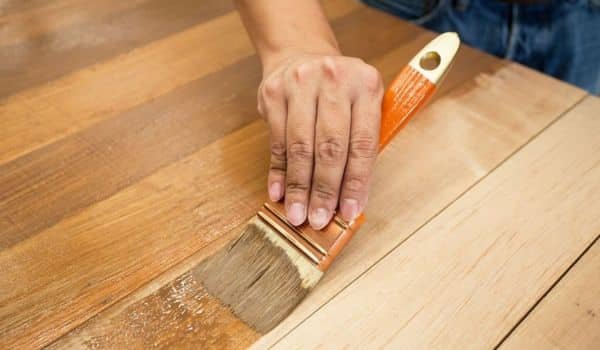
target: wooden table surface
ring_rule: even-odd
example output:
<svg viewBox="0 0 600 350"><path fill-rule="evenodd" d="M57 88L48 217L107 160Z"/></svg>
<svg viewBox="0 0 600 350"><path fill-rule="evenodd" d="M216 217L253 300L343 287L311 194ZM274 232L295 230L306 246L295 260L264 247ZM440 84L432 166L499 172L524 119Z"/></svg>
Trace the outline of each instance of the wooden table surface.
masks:
<svg viewBox="0 0 600 350"><path fill-rule="evenodd" d="M600 349L600 100L579 89L523 67L463 46L455 65L434 101L401 133L379 159L367 214L367 222L319 285L290 317L268 334L261 336L202 300L201 287L191 274L197 263L229 242L266 197L268 134L264 123L256 117L255 95L261 68L236 13L228 1L100 0L0 1L0 348L74 347L93 348L244 348L255 342L255 348L492 348ZM330 0L324 4L345 54L359 56L380 69L387 82L433 34L350 0Z"/></svg>

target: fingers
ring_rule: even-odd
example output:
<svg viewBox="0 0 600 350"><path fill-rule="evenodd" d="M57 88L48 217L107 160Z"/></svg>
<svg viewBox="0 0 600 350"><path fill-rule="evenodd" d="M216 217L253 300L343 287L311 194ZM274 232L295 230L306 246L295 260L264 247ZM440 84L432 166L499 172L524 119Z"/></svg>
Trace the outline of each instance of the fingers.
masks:
<svg viewBox="0 0 600 350"><path fill-rule="evenodd" d="M273 201L280 201L284 194L286 166L286 117L287 111L285 93L282 79L278 77L273 77L264 82L260 88L259 97L259 111L267 121L270 128L270 165L268 177L268 188L269 198Z"/></svg>
<svg viewBox="0 0 600 350"><path fill-rule="evenodd" d="M381 79L378 72L372 66L365 66L360 76L362 87L352 107L350 138L348 149L348 158L340 195L340 216L347 221L353 220L364 208L367 201L370 182L378 150L378 141L380 124L381 102L383 91Z"/></svg>
<svg viewBox="0 0 600 350"><path fill-rule="evenodd" d="M347 158L348 140L350 131L351 105L349 95L342 79L344 75L343 68L332 59L324 59L322 67L323 78L320 85L318 101L316 125L315 130L315 161L310 198L308 219L313 229L321 229L329 222L337 206L339 193Z"/></svg>
<svg viewBox="0 0 600 350"><path fill-rule="evenodd" d="M317 88L318 80L314 78L311 65L307 64L302 64L291 69L286 75L286 82L288 101L288 109L286 133L286 150L287 160L285 202L286 211L288 220L294 225L301 225L306 219L309 194L313 169L314 145L314 134L317 98Z"/></svg>
<svg viewBox="0 0 600 350"><path fill-rule="evenodd" d="M337 208L341 217L347 221L353 220L366 206L368 191L378 149L381 98L384 92L379 74L376 70L359 59L337 56L318 56L302 56L295 62L281 66L263 81L259 90L258 109L269 124L271 137L270 168L268 178L268 193L272 202L285 198L286 215L291 224L298 226L307 220L314 229L321 229L328 224Z"/></svg>

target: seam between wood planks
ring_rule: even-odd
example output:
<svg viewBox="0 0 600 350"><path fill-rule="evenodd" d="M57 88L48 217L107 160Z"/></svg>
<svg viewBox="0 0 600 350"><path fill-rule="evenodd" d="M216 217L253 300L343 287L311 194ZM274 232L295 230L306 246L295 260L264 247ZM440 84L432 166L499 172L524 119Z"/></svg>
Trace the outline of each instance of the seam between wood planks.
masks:
<svg viewBox="0 0 600 350"><path fill-rule="evenodd" d="M274 347L311 317L364 275L375 267L378 263L384 259L421 230L437 217L449 207L456 202L498 169L510 159L557 122L586 99L589 95L586 93L569 107L559 114L549 123L518 147L484 175L469 186L455 198L449 202L417 228L404 239L395 245L372 264L353 279L342 288L335 293L325 302L320 305L301 321L281 336L267 348L271 349ZM545 293L534 305L532 310L539 302L547 293ZM531 310L529 310L523 318L519 321L517 325L527 316ZM561 275L556 282L552 285L551 289L563 276ZM585 249L584 253L593 245L593 243ZM505 336L498 345L499 345L505 340ZM577 258L575 262L584 254L583 254ZM565 273L569 271L571 267L569 267ZM598 240L598 236L594 241ZM515 329L513 328L509 333Z"/></svg>
<svg viewBox="0 0 600 350"><path fill-rule="evenodd" d="M582 258L596 243L600 242L600 232L598 235L562 273L557 279L532 305L516 323L494 347L494 349L499 349L513 334L519 327L529 316L537 307L554 289Z"/></svg>

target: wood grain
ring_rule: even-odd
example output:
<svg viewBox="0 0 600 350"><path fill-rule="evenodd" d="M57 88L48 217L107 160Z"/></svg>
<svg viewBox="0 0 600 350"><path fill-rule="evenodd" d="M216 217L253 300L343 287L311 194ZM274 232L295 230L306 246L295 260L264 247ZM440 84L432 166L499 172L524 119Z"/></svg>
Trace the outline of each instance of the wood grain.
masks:
<svg viewBox="0 0 600 350"><path fill-rule="evenodd" d="M155 349L164 348L226 349L245 348L252 344L260 335L239 320L218 300L209 295L192 274L186 273L137 303L129 306L110 320L110 324L96 326L106 327L109 332L102 332L103 336L85 336L86 329L76 337L66 338L49 346L49 350L64 347L77 348Z"/></svg>
<svg viewBox="0 0 600 350"><path fill-rule="evenodd" d="M46 84L26 90L0 101L0 164L83 129L97 122L108 119L192 81L219 70L251 54L253 50L250 42L236 13L229 13L204 23L199 24L110 59L71 73ZM343 17L357 5L350 5L346 2L336 1L326 8L332 18ZM399 23L390 17L385 17L372 10L366 10L363 15L378 19L387 18L388 23Z"/></svg>
<svg viewBox="0 0 600 350"><path fill-rule="evenodd" d="M550 291L507 339L499 349L600 349L600 243L599 239L600 235L596 230L597 240L564 277ZM578 112L595 119L600 103L598 99L589 98L578 107ZM589 202L590 206L598 211L596 202ZM593 149L586 150L585 154L592 155Z"/></svg>
<svg viewBox="0 0 600 350"><path fill-rule="evenodd" d="M115 326L111 320L116 317L122 319L122 314L126 308L130 305L138 303L143 299L156 292L155 285L163 285L169 283L195 264L205 258L210 249L204 249L189 259L194 263L188 263L187 268L175 267L175 272L169 272L160 280L155 281L150 285L143 288L138 292L112 307L100 316L95 318L87 324L82 333L76 330L77 337L71 336L58 343L61 346L73 342L81 343L98 336L98 334L107 334L110 330L114 330ZM407 62L414 52L431 39L431 34L416 36L416 40L410 42L406 45L396 49L382 57L376 59L371 62L382 70L384 77L389 80L395 73L398 62ZM455 71L449 75L445 88L446 92L450 87L459 83L464 79L468 79L475 73L467 67L475 67L479 64L485 63L489 66L497 63L497 60L490 56L486 56L469 49L465 49L461 54L456 64Z"/></svg>
<svg viewBox="0 0 600 350"><path fill-rule="evenodd" d="M394 242L399 242L429 217L433 215L480 177L568 107L562 102L555 104L557 100L552 94L571 95L571 104L581 97L582 92L517 66L509 66L488 77L482 76L444 97L424 111L398 140L383 156L378 171L366 230L357 236L323 282L325 294L315 293L300 307L300 313L295 313L271 336L283 331L305 317L385 254ZM216 231L214 236L226 234L221 228L219 220L225 220L226 212L235 213L227 222L237 226L256 211L264 192L266 162L267 134L258 132L264 127L258 121L235 133L235 138L227 137L189 157L197 161L207 157L211 150L223 150L217 160L210 165L214 174L225 172L213 186L220 192L213 199L212 194L199 194L214 210L216 217L212 228ZM496 114L480 116L485 101L478 101L482 96L490 94L489 99L501 101L508 105L523 101L528 87L523 85L522 90L506 89L506 85L527 83L536 85L543 81L550 89L533 96L529 94L519 113L509 119L501 110ZM109 309L82 328L65 338L65 342L85 343L86 340L110 334L113 328L105 326L113 323L110 319L123 317L120 312ZM469 137L475 137L478 142L477 148L468 148L460 153L460 158L453 157L457 149L463 149L465 144L451 146L457 140L453 133L446 131L450 118L453 124L461 125ZM132 203L133 197L123 197L126 191L145 188L143 184L168 170L163 169L152 176L100 203L116 208L124 203ZM143 253L149 249L137 248L136 256L140 264L157 263L156 252ZM387 226L387 216L395 213L404 223L401 232L382 229ZM124 310L146 298L152 298L154 292L142 293L119 304L118 308ZM161 229L155 222L144 234L137 234L138 228L127 232L147 241ZM179 206L171 220L186 222L194 220L184 207ZM59 235L66 230L61 227L64 220L56 226L39 234L37 241L48 234ZM97 216L94 206L67 221L78 220ZM171 166L179 170L169 171L170 177L179 172L207 172L203 169L191 170L189 165ZM98 232L85 232L96 238L102 232L120 232L123 228L105 226ZM120 216L128 217L128 224L142 220L139 213L129 214L120 209ZM237 169L226 170L238 157L246 159ZM245 185L241 188L232 185L230 176L236 176ZM195 245L201 252L196 263L209 254L202 245ZM435 134L435 143L423 146L424 133L429 140ZM167 252L163 247L164 258L179 255L180 251ZM472 169L474 161L479 155L484 159L476 169ZM381 243L370 249L365 249L370 239ZM123 257L104 256L103 260L123 261ZM448 110L448 106L455 106L452 114L440 113L441 110ZM171 201L163 197L161 207L169 206ZM80 296L73 294L68 297L78 304ZM403 167L409 167L415 171L408 173L399 170ZM187 247L196 243L189 238L184 241ZM382 175L386 173L398 173L393 179ZM479 84L486 84L488 91L478 89ZM227 149L245 150L241 155ZM151 193L139 194L139 198L148 198ZM236 199L223 194L236 192ZM416 150L407 158L406 149ZM405 183L419 183L412 187L405 187ZM184 186L190 181L177 180ZM130 269L121 273L125 276L131 273ZM143 244L150 246L166 242ZM72 339L83 333L82 339ZM139 278L143 271L135 271ZM98 219L105 223L112 220ZM25 246L26 241L15 247ZM248 192L253 187L257 192ZM73 275L82 275L80 270ZM437 149L446 151L438 154Z"/></svg>
<svg viewBox="0 0 600 350"><path fill-rule="evenodd" d="M597 241L591 248L556 287L550 292L507 340L502 345L499 349L588 349L592 350L600 348L600 284L600 245Z"/></svg>
<svg viewBox="0 0 600 350"><path fill-rule="evenodd" d="M160 103L147 105L147 108L143 109L124 119L119 118L113 120L117 121L110 127L96 127L85 133L79 135L68 144L58 143L52 146L52 152L44 152L33 158L20 158L16 164L22 165L28 167L33 166L36 170L30 170L23 173L23 168L14 169L5 173L10 175L9 179L13 180L3 182L7 191L14 194L14 192L9 189L14 188L19 193L13 200L9 201L6 196L3 203L12 204L3 206L3 210L9 211L13 213L18 213L11 209L13 204L24 203L23 195L31 196L30 204L34 206L30 212L27 206L20 206L24 212L19 215L23 220L27 220L34 213L44 212L45 208L63 209L81 211L81 215L75 220L86 227L81 227L81 230L85 231L85 236L93 242L98 239L93 237L102 237L107 233L94 233L95 230L87 231L92 227L84 223L92 217L94 217L98 214L91 214L80 207L70 207L71 204L77 205L79 199L83 196L89 198L88 203L102 199L102 189L115 185L114 181L121 181L120 187L127 186L134 176L122 176L133 171L140 171L144 174L145 168L149 172L157 160L155 155L159 152L174 160L181 157L181 153L190 152L192 148L188 144L194 142L186 140L185 136L188 135L187 139L192 140L194 132L207 127L208 123L212 123L212 118L220 114L206 114L211 117L194 123L191 118L198 112L211 112L209 101L214 98L215 112L223 113L224 118L229 112L242 113L243 111L240 106L247 109L245 114L254 113L254 98L249 99L248 95L253 95L253 92L250 93L241 100L235 98L229 106L235 109L231 110L226 106L222 106L222 100L215 98L220 94L224 94L224 90L230 86L226 82L221 90L215 88L214 95L205 95L206 100L201 98L195 101L190 116L186 116L188 123L180 120L175 116L182 114L180 113L187 108L186 104L182 105L178 103L178 99L168 99ZM153 270L152 265L146 265L149 269L143 273L147 275L141 279L146 281L193 252L198 246L194 248L194 244L190 244L189 239L180 237L176 240L161 241L160 236L154 237L159 241L152 244L146 241L149 246L165 244L169 245L178 242L185 245L191 249L183 249L179 250L175 247L172 248L178 252L168 257L163 261L155 262ZM95 307L101 309L105 307L133 289L139 287L141 280L132 279L133 285L128 285L122 282L123 289L118 289L116 292L118 296L113 296L105 290L100 289L92 291L100 297L103 293L107 293ZM117 279L122 273L129 274L140 268L133 268L124 261L119 261L119 252L115 250L113 257L116 259L113 264L107 263L106 269L114 269L110 274L115 274ZM59 248L52 244L47 246L48 242L46 239L36 237L36 240L30 241L24 241L23 246L32 248L34 252L39 248L38 243L43 246L52 247L48 252L52 255L55 249L62 250L62 244L58 242ZM77 283L76 273L84 272L79 269L86 269L86 262L82 261L78 265L74 270L75 274L69 274L63 281L66 289L76 292L78 288L73 289L68 286L72 283ZM49 307L43 305L46 303L56 306L78 295L77 293L70 296L68 293L58 299L51 297L40 304L40 308ZM71 235L71 229L65 230L63 225L58 225L49 231L57 233L59 235L50 241L63 241L66 235ZM36 206L35 202L35 198L39 198L40 191L45 187L48 182L50 183L45 194L50 199L45 206ZM139 193L137 189L124 197L120 194L116 196L117 201L131 202L132 200L137 202L135 193ZM162 112L166 107L175 109L171 112L168 108L164 113L149 119L140 125L135 121L144 118L148 118L149 111L155 111ZM82 309L77 311L71 316L87 317L97 311L94 307L90 310ZM18 228L26 230L32 226L20 226L15 224L18 220L10 219L10 221L3 223L4 227L9 228ZM246 212L244 219L250 215L252 210L256 210L262 197L255 193L254 204L248 212ZM10 258L17 252L21 251L22 247L14 247L5 254L7 264L9 264ZM60 205L56 205L57 201L56 195L58 190L64 190L71 194L62 200L57 200ZM191 103L195 98L193 93L183 93L179 90L176 96L183 96L188 100L187 104ZM204 83L217 87L216 79L227 77L226 75L218 75ZM48 331L55 331L60 332L60 326L56 329L56 325L51 322L47 324L42 320L40 327L48 327L52 324L53 329ZM137 264L136 259L140 252L134 252L139 246L135 244L136 247L130 247L132 250L132 262ZM121 230L113 227L108 231L114 233L114 237L118 237L123 234ZM170 211L168 201L161 199L155 203L161 203L165 210ZM260 179L264 172L253 172L252 175ZM37 219L43 225L48 226L46 220L52 220L52 217L46 217L45 221ZM173 213L173 215L181 215L182 224L185 224L186 216L182 213L177 214ZM170 157L169 147L173 147L174 143L178 145ZM52 260L56 262L55 268L60 270L61 264L53 258L49 257ZM193 228L188 225L196 219L188 218L189 222L184 226L188 229ZM4 242L12 239L16 236L6 234ZM148 161L146 166L142 161L142 157L146 153ZM67 165L60 159L66 159L76 163ZM65 327L72 327L70 318L67 318ZM51 279L62 280L61 276L46 276ZM163 217L164 214L149 214L149 217ZM143 241L150 237L145 236L149 233L140 233ZM151 202L144 201L137 204L142 206L155 201L152 199ZM22 183L24 178L33 180L33 183ZM239 68L231 70L231 76L239 72ZM134 188L144 188L147 186L143 182ZM67 181L67 179L80 178L79 182ZM107 279L100 282L110 284L112 279ZM200 174L205 171L201 169L192 170ZM112 242L115 244L125 246L125 242ZM97 261L106 261L106 259L96 256ZM106 164L106 170L102 172L101 164ZM186 167L181 165L179 169L175 173L182 171ZM90 180L89 176L96 176L97 181ZM247 87L252 83L246 82L241 87ZM221 133L214 129L216 132L212 137L216 137ZM43 309L30 310L35 314ZM78 300L72 300L76 303L90 301ZM264 182L257 181L256 185L262 186ZM153 252L147 257L154 260ZM63 178L65 181L53 182L57 179ZM236 209L235 212L244 213L244 210ZM39 341L46 341L46 337L41 337ZM264 151L257 152L257 156L262 155ZM87 170L90 174L86 177L83 177ZM249 76L244 76L245 79L252 81ZM123 125L131 126L127 129L123 129ZM205 89L207 85L196 86ZM44 168L53 169L49 172L45 171ZM42 172L38 178L37 174L37 170ZM115 204L114 209L123 204ZM22 314L23 319L27 319L26 314ZM227 197L224 191L220 196ZM212 225L216 225L218 221L213 222L211 219ZM34 326L30 331L37 332ZM105 243L96 242L93 244L106 244L106 240ZM37 190L34 192L30 192L33 187ZM33 226L36 221L30 219ZM162 247L165 248L164 253L168 251L168 247ZM224 213L223 221L228 216ZM208 108L208 110L198 110L201 108ZM132 164L137 164L137 167L131 167ZM154 249L160 250L161 248L155 246ZM194 235L196 231L187 233ZM42 236L46 235L46 232L41 232ZM143 198L150 197L140 194ZM188 209L180 208L176 210L186 210ZM233 226L236 222L235 220L231 222ZM177 129L179 133L172 133ZM94 259L94 255L87 258ZM240 224L243 221L237 221L237 224ZM96 213L97 208L91 212ZM138 244L145 245L142 241ZM250 62L246 64L254 64L254 62ZM158 142L163 138L164 142ZM183 200L182 196L177 200ZM105 232L106 226L101 232ZM38 316L32 316L34 320ZM101 269L106 273L108 270ZM182 133L184 129L188 132ZM69 263L63 261L64 265ZM42 280L36 282L44 283ZM237 186L244 186L242 183ZM138 230L144 229L141 226ZM246 93L251 90L246 89ZM119 141L119 137L124 138ZM155 141L157 145L152 145ZM121 213L120 215L130 215ZM57 311L57 316L61 313ZM84 316L79 316L80 312ZM42 257L39 262L44 260ZM50 333L49 337L54 336ZM202 181L197 182L194 183L202 183ZM110 220L105 217L104 220ZM98 249L104 249L99 246ZM48 268L52 269L52 267L46 266ZM181 182L182 186L185 181ZM158 207L151 210L159 209ZM171 122L173 126L169 126ZM136 136L139 132L140 136ZM13 234L17 231L13 230ZM35 264L39 267L43 266ZM101 278L101 274L97 276ZM195 186L189 189L196 188ZM83 191L84 188L88 190ZM190 214L194 215L192 211ZM64 238L57 238L60 236Z"/></svg>
<svg viewBox="0 0 600 350"><path fill-rule="evenodd" d="M55 11L29 11L6 19L1 34L7 38L0 40L0 44L4 43L0 50L0 75L3 83L0 87L0 98L33 86L50 81L68 73L105 60L181 31L232 11L233 7L230 1L208 1L201 5L195 0L181 0L170 3L159 0L120 1L95 1L90 4L86 1L67 2L62 4L46 5Z"/></svg>
<svg viewBox="0 0 600 350"><path fill-rule="evenodd" d="M422 111L397 137L380 157L378 163L366 213L366 223L313 292L287 320L256 343L256 350L272 345L301 323L371 267L464 192L489 173L500 163L585 95L582 91L514 64L478 74L473 80L455 88Z"/></svg>
<svg viewBox="0 0 600 350"><path fill-rule="evenodd" d="M32 152L4 165L0 165L0 215L6 218L0 222L0 249L6 248L24 239L93 203L108 197L126 186L131 185L156 170L196 151L201 147L256 119L255 92L260 80L259 63L253 55L218 71L186 84L156 98ZM418 37L418 28L396 21L391 28L403 33L393 38L383 35L368 41L356 41L352 36L354 29L345 23L359 23L377 18L375 13L354 12L333 25L346 52L369 60L400 46L399 52L411 53L414 45L408 38ZM378 29L374 27L363 32L372 36ZM407 41L407 46L400 44Z"/></svg>
<svg viewBox="0 0 600 350"><path fill-rule="evenodd" d="M208 1L199 6L187 0L177 2L96 0L0 1L0 81L11 81L0 88L0 348L35 348L52 344L52 348L244 348L261 336L237 320L219 301L209 298L192 273L199 262L228 243L265 199L268 137L264 123L256 120L255 91L261 72L239 20L228 2ZM495 176L494 168L581 99L586 93L531 71L464 47L450 75L430 106L410 125L380 158L366 224L318 287L292 316L256 344L256 348L287 344L315 324L326 330L333 322L316 323L329 308L366 279L417 237L438 239L445 226L424 237L421 230L404 244L400 244L440 212L481 179L488 176L475 190ZM349 0L331 0L324 3L345 54L362 57L380 69L388 83L407 60L431 38L432 34ZM599 171L577 149L592 144L588 140L596 125L583 118L577 128L582 145L571 145L570 133L553 132L548 152L533 160L531 180L542 179L519 193L532 194L548 185L547 176L567 177L539 198L528 198L545 217L565 207L567 216L557 224L587 228L588 216L570 223L569 205L582 199L597 200L598 191L585 192ZM569 262L588 237L582 228L559 252L555 230L539 245L557 258L539 267L532 262L522 269L532 290L498 293L503 311L519 292L523 297L492 335L493 339L518 317ZM462 289L456 299L469 298L460 309L429 303L406 327L416 327L424 315L453 316L473 330L471 315L480 316L473 307L482 305L486 289ZM438 280L453 297L468 268L453 281L436 270L417 275L419 286ZM440 330L438 322L425 323L423 328L411 328L413 334L436 334L433 344L453 344L452 325ZM515 258L502 265L499 283L533 257L516 249ZM450 242L443 247L472 254L491 237L483 236L465 246ZM499 197L515 189L506 184L529 181L522 176L498 181ZM562 174L564 157L546 158L569 149L574 172ZM525 252L534 240L522 241L515 233L506 244L512 249L520 242ZM572 187L577 189L551 209L543 206ZM556 222L527 223L534 233ZM597 103L586 101L571 114L587 109L598 110ZM361 334L370 327L356 328L340 321L346 331ZM501 261L507 257L493 243L490 251ZM485 330L498 320L494 314L481 322ZM463 260L438 265L451 272ZM409 249L408 254L428 254L439 251ZM486 218L485 224L511 224L512 216L502 223ZM523 150L563 123L565 117ZM451 251L441 251L437 259L451 256ZM479 333L471 344L485 343ZM483 214L476 212L457 227ZM413 301L415 306L424 301L420 293ZM394 294L397 284L383 287ZM379 330L364 339L378 339ZM539 169L559 169L549 175ZM571 181L579 173L583 183ZM480 258L490 267L490 258ZM350 314L364 312L348 308Z"/></svg>
<svg viewBox="0 0 600 350"><path fill-rule="evenodd" d="M0 285L0 325L3 335L0 339L0 347L41 346L47 344L195 252L206 247L213 241L244 222L264 199L267 134L261 121L228 138L226 144L214 144L158 172L69 218L10 248L0 252L0 268L3 272ZM253 156L243 151L250 147L255 149Z"/></svg>
<svg viewBox="0 0 600 350"><path fill-rule="evenodd" d="M600 219L596 203L600 203L600 140L597 136L600 121L592 111L600 108L600 100L589 99L568 113L446 209L287 336L274 347L284 349L325 347L329 344L351 348L492 348L600 233ZM402 223L392 218L392 223Z"/></svg>

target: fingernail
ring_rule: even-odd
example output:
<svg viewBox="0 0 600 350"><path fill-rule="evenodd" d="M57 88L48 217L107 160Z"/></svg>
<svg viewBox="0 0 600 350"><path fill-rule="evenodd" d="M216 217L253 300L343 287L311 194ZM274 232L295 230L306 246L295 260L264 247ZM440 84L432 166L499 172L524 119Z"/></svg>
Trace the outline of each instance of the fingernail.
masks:
<svg viewBox="0 0 600 350"><path fill-rule="evenodd" d="M274 182L270 184L269 189L269 196L271 200L272 201L276 202L280 200L282 196L282 187L280 183L278 182Z"/></svg>
<svg viewBox="0 0 600 350"><path fill-rule="evenodd" d="M287 214L288 220L295 226L301 225L304 222L306 214L304 205L300 203L292 203L289 207Z"/></svg>
<svg viewBox="0 0 600 350"><path fill-rule="evenodd" d="M343 218L348 221L350 221L354 219L358 214L358 204L357 200L353 199L344 199L342 203L341 209L341 213L342 217Z"/></svg>
<svg viewBox="0 0 600 350"><path fill-rule="evenodd" d="M319 208L311 212L309 219L310 223L313 228L318 230L324 227L328 222L330 217L329 216L329 211L323 208Z"/></svg>

